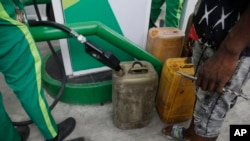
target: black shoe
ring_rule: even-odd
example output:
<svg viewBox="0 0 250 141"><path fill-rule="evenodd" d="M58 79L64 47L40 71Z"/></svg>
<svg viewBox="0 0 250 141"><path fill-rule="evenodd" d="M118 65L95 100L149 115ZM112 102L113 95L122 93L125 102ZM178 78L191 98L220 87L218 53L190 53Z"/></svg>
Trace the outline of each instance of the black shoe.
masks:
<svg viewBox="0 0 250 141"><path fill-rule="evenodd" d="M65 141L85 141L84 137L78 137L78 138L67 140Z"/></svg>
<svg viewBox="0 0 250 141"><path fill-rule="evenodd" d="M29 135L30 131L29 127L27 126L17 126L16 129L18 133L19 133L21 137L21 141L26 141Z"/></svg>
<svg viewBox="0 0 250 141"><path fill-rule="evenodd" d="M74 130L76 123L75 119L71 117L70 117L66 119L65 120L58 124L58 135L53 139L47 141L62 141Z"/></svg>

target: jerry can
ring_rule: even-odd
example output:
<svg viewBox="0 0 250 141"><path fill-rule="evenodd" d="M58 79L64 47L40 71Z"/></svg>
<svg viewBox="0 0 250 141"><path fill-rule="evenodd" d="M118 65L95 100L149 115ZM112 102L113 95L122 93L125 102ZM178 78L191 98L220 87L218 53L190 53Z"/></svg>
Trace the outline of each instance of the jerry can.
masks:
<svg viewBox="0 0 250 141"><path fill-rule="evenodd" d="M113 115L114 125L121 129L131 129L144 127L150 123L152 117L152 113L155 106L155 99L157 91L158 85L158 74L150 63L145 61L130 61L126 62L121 62L120 64L122 69L122 73L113 71L112 76L112 93Z"/></svg>
<svg viewBox="0 0 250 141"><path fill-rule="evenodd" d="M172 27L162 27L158 28L150 28L148 33L148 37L146 46L146 50L157 58L163 63L169 58L174 58L181 57L181 55L183 47L185 35L180 29Z"/></svg>
<svg viewBox="0 0 250 141"><path fill-rule="evenodd" d="M156 102L156 108L160 118L163 123L169 124L181 122L185 121L191 118L192 117L195 100L195 87L193 82L189 79L180 75L180 74L176 73L176 71L180 71L190 75L194 75L194 68L192 63L188 63L188 58L184 57L182 58L170 58L166 60L163 66L163 67L160 80L159 88L157 93Z"/></svg>

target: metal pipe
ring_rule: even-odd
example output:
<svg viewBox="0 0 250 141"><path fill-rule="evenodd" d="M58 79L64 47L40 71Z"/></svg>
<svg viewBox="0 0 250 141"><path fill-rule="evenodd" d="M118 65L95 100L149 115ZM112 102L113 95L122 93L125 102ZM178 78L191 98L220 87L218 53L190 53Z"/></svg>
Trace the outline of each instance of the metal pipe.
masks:
<svg viewBox="0 0 250 141"><path fill-rule="evenodd" d="M239 96L247 100L250 100L250 97L242 92L241 90L241 92L237 92L230 89L224 87L222 90L224 92L228 92L233 94L237 96ZM193 80L191 81L196 81L197 79L197 77L193 76L190 75L180 71L177 71L177 73L187 78Z"/></svg>

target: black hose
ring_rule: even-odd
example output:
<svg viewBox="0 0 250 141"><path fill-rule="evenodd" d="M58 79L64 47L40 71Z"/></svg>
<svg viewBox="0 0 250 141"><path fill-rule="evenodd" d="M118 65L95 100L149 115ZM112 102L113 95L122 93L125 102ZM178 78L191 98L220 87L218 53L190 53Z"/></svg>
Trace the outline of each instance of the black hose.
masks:
<svg viewBox="0 0 250 141"><path fill-rule="evenodd" d="M68 27L58 23L50 21L37 21L39 22L35 21L36 22L32 21L28 24L32 27L37 26L48 26L56 28L61 30L67 33L68 34L72 34L72 29L71 29Z"/></svg>
<svg viewBox="0 0 250 141"><path fill-rule="evenodd" d="M36 0L32 0L33 2L34 7L35 11L37 14L38 20L41 21L42 19L41 20L41 15L39 11L38 5Z"/></svg>
<svg viewBox="0 0 250 141"><path fill-rule="evenodd" d="M48 4L46 4L46 14L48 21L55 21L55 18L52 4L50 3Z"/></svg>

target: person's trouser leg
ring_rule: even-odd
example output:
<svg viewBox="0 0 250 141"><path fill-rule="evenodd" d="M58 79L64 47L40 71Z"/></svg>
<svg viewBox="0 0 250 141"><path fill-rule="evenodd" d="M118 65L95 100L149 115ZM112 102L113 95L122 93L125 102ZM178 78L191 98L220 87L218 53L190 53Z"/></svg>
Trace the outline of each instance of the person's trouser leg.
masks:
<svg viewBox="0 0 250 141"><path fill-rule="evenodd" d="M46 139L50 139L56 136L58 131L57 126L51 114L44 96L41 81L41 60L40 55L33 39L26 25L16 21L12 16L14 15L14 4L12 9L5 10L7 9L0 3L0 41L1 50L0 51L0 71L4 74L6 82L13 90L16 95L20 101L23 107L33 122L37 125L39 129ZM7 7L10 8L11 6Z"/></svg>
<svg viewBox="0 0 250 141"><path fill-rule="evenodd" d="M149 27L153 27L154 24L158 18L162 10L161 8L163 4L165 1L166 0L152 0L151 7L151 11L150 16L151 20L150 18L151 22L149 23Z"/></svg>
<svg viewBox="0 0 250 141"><path fill-rule="evenodd" d="M0 92L0 120L1 118L0 123L1 127L0 128L0 141L19 141L21 140L20 136L15 129L12 124L12 123L5 110L4 107L2 100L2 96Z"/></svg>
<svg viewBox="0 0 250 141"><path fill-rule="evenodd" d="M179 28L179 25L182 12L182 8L183 6L184 0L166 0L166 9L165 26L168 27L174 27Z"/></svg>
<svg viewBox="0 0 250 141"><path fill-rule="evenodd" d="M207 138L214 138L218 136L223 123L228 112L235 104L238 98L235 94L228 92L219 93L213 92L204 91L198 88L196 94L197 98L195 106L194 115L194 125L195 133L200 136ZM242 88L249 79L250 75L249 71L250 67L250 57L241 57L241 58L235 72L225 87L236 92L240 92ZM200 45L199 43L195 42L195 46L193 50L193 55L195 68L199 68L202 64L205 61L214 54L215 51L209 47L204 51L205 48ZM203 53L202 57L199 56Z"/></svg>

